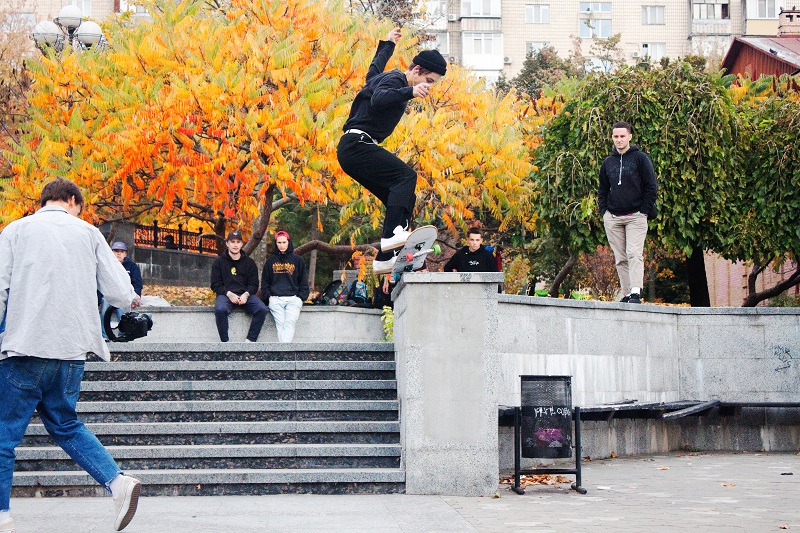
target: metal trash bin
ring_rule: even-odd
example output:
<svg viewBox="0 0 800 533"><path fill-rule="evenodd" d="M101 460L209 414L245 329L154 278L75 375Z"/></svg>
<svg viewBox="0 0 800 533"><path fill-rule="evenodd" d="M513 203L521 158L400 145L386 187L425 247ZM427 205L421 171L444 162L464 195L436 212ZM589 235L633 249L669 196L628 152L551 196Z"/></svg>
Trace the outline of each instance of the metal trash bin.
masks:
<svg viewBox="0 0 800 533"><path fill-rule="evenodd" d="M521 416L522 458L572 458L573 415L572 410L571 376L521 376Z"/></svg>
<svg viewBox="0 0 800 533"><path fill-rule="evenodd" d="M521 406L514 408L514 426L515 470L513 491L523 495L525 491L521 486L521 475L538 474L574 474L577 480L570 487L581 494L586 494L586 489L582 486L581 459L580 407L572 408L571 376L540 376L522 375L521 380ZM572 457L573 441L574 433L575 468L537 468L525 470L521 469L521 458L542 458L551 459Z"/></svg>

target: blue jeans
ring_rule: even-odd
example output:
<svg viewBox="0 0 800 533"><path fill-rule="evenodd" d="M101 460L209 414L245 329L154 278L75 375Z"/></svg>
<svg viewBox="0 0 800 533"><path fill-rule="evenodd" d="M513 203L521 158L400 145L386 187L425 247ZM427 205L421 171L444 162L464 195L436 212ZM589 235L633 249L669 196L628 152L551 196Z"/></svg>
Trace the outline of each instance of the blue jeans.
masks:
<svg viewBox="0 0 800 533"><path fill-rule="evenodd" d="M217 295L215 303L215 312L216 324L221 342L228 342L229 338L228 334L229 322L228 317L234 308L243 306L248 313L252 316L251 324L247 335L247 339L253 342L257 341L267 314L267 308L260 298L253 295L249 295L247 303L239 305L233 304L227 296L223 295Z"/></svg>
<svg viewBox="0 0 800 533"><path fill-rule="evenodd" d="M99 483L108 489L108 485L121 471L113 458L93 434L77 419L76 406L84 370L84 362L30 357L10 357L0 361L0 389L3 397L0 403L0 511L9 509L15 457L15 447L21 442L34 410L38 411L40 419L53 440L58 445Z"/></svg>

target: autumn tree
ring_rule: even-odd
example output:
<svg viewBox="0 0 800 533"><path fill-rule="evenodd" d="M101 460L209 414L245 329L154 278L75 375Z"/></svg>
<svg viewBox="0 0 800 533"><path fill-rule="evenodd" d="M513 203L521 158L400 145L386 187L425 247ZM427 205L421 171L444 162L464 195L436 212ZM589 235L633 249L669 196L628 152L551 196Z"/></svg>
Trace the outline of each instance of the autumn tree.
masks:
<svg viewBox="0 0 800 533"><path fill-rule="evenodd" d="M738 108L742 117L743 133L739 150L744 156L743 166L727 203L731 230L723 246L717 249L723 256L734 261L743 260L753 264L747 281L748 291L742 306L753 306L790 288L800 284L800 270L798 263L800 244L800 198L797 193L800 186L800 146L797 133L800 129L800 98L791 79L767 77L755 82L740 80L734 91L739 102ZM793 263L793 269L785 280L763 291L756 291L756 279L768 269L780 266L787 262Z"/></svg>
<svg viewBox="0 0 800 533"><path fill-rule="evenodd" d="M0 6L0 66L0 190L3 186L3 182L11 177L12 162L2 154L17 143L21 133L19 125L27 119L25 95L30 86L30 80L24 61L35 53L30 36L30 21L20 14L24 10L13 0Z"/></svg>
<svg viewBox="0 0 800 533"><path fill-rule="evenodd" d="M533 176L541 191L539 212L552 234L570 254L570 261L564 266L567 273L582 254L606 242L596 203L597 171L604 157L611 153L610 127L616 120L626 120L633 125L634 142L652 158L659 184L658 204L661 214L650 225L650 235L669 248L681 250L688 258L692 305L710 305L702 251L721 247L727 235L727 211L723 210L739 166L732 150L737 133L737 121L728 89L732 78L716 73L704 73L683 62L676 62L663 69L648 70L625 67L611 74L592 74L582 81L578 90L546 128L536 160L539 170Z"/></svg>

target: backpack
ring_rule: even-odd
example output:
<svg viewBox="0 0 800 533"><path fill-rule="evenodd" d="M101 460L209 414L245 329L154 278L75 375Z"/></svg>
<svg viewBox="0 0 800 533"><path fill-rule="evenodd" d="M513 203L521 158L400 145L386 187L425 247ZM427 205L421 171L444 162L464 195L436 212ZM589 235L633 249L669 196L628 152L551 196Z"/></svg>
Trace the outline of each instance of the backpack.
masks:
<svg viewBox="0 0 800 533"><path fill-rule="evenodd" d="M355 303L356 304L365 304L368 300L366 283L364 281L356 280L351 283L347 296L347 300Z"/></svg>
<svg viewBox="0 0 800 533"><path fill-rule="evenodd" d="M325 305L337 305L343 293L346 293L341 280L334 280L327 284L321 293L314 299L314 303Z"/></svg>

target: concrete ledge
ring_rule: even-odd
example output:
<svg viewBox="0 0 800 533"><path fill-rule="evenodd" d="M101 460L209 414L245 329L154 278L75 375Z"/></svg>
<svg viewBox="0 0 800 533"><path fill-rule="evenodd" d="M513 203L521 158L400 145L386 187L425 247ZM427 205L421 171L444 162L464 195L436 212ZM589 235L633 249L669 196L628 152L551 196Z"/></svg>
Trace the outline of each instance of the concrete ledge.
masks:
<svg viewBox="0 0 800 533"><path fill-rule="evenodd" d="M111 343L109 347L112 353L144 353L205 352L225 353L229 352L258 353L269 353L282 352L286 353L303 352L314 352L318 353L331 352L335 353L352 351L363 352L394 352L394 347L392 343L382 342L343 342L339 343L311 342L275 343L260 342L256 343L236 342L223 343L218 341L191 341L169 342L146 342L147 337L130 342L118 343Z"/></svg>
<svg viewBox="0 0 800 533"><path fill-rule="evenodd" d="M339 306L303 306L297 325L294 339L294 343L335 343L358 342L380 342L384 340L381 318L382 310ZM144 307L136 311L150 314L153 319L153 327L147 336L132 342L137 344L163 342L183 343L202 342L219 342L213 307ZM250 323L250 317L242 310L237 309L229 316L229 335L231 343L244 342ZM278 342L273 318L268 314L259 337L259 342Z"/></svg>

